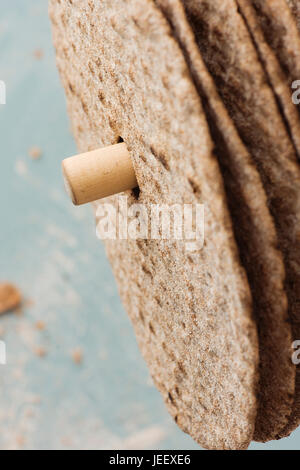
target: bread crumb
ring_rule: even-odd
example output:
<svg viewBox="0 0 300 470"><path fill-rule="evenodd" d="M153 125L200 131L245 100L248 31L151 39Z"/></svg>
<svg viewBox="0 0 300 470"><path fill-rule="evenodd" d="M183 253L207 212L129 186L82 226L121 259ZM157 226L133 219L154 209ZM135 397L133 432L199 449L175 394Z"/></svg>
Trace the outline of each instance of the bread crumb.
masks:
<svg viewBox="0 0 300 470"><path fill-rule="evenodd" d="M31 403L36 405L41 404L42 400L40 396L36 395L38 396L33 396L31 400Z"/></svg>
<svg viewBox="0 0 300 470"><path fill-rule="evenodd" d="M21 160L17 160L15 163L15 170L17 174L21 176L25 176L28 172L27 166L26 166L25 162Z"/></svg>
<svg viewBox="0 0 300 470"><path fill-rule="evenodd" d="M28 408L30 409L26 410L25 416L28 418L31 418L35 416L35 413L33 409L32 408Z"/></svg>
<svg viewBox="0 0 300 470"><path fill-rule="evenodd" d="M41 346L37 346L39 347L36 347L34 351L36 355L37 356L41 358L45 357L47 355L47 351Z"/></svg>
<svg viewBox="0 0 300 470"><path fill-rule="evenodd" d="M40 331L44 331L46 327L45 323L42 321L37 321L35 324L35 328Z"/></svg>
<svg viewBox="0 0 300 470"><path fill-rule="evenodd" d="M23 301L24 308L29 308L34 306L35 304L34 300L33 300L29 298Z"/></svg>
<svg viewBox="0 0 300 470"><path fill-rule="evenodd" d="M18 436L17 435L16 441L18 446L20 447L24 446L25 442L25 440L24 436L20 436L22 435Z"/></svg>
<svg viewBox="0 0 300 470"><path fill-rule="evenodd" d="M0 283L0 315L17 309L21 304L21 300L22 300L20 291L13 285L9 283Z"/></svg>
<svg viewBox="0 0 300 470"><path fill-rule="evenodd" d="M35 160L40 158L42 155L42 151L39 147L35 146L34 146L29 149L28 153L31 158Z"/></svg>
<svg viewBox="0 0 300 470"><path fill-rule="evenodd" d="M34 56L36 60L41 60L44 56L44 51L40 48L36 49L34 52Z"/></svg>
<svg viewBox="0 0 300 470"><path fill-rule="evenodd" d="M70 438L68 437L62 437L61 440L61 444L65 447L70 447L72 446L72 442Z"/></svg>
<svg viewBox="0 0 300 470"><path fill-rule="evenodd" d="M72 358L75 364L81 364L83 359L83 353L81 349L80 348L76 348L78 349L73 350L71 356L72 354Z"/></svg>

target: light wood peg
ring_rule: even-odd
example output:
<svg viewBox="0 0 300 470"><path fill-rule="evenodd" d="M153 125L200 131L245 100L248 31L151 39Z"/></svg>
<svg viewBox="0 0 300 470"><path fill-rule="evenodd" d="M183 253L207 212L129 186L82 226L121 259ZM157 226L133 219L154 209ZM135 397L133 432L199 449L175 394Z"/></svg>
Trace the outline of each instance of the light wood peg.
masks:
<svg viewBox="0 0 300 470"><path fill-rule="evenodd" d="M125 143L121 143L65 159L62 164L65 185L67 192L75 205L80 205L95 201L130 189L136 188L138 185L131 158Z"/></svg>

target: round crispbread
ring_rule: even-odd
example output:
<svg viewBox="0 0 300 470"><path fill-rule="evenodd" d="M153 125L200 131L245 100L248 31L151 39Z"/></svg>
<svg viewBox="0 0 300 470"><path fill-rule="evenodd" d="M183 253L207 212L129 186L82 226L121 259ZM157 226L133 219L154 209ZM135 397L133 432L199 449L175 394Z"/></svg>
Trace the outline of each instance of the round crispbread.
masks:
<svg viewBox="0 0 300 470"><path fill-rule="evenodd" d="M202 249L188 253L184 242L168 240L118 240L106 242L107 252L117 280L122 299L134 326L138 342L155 383L162 394L170 412L179 426L204 447L212 449L246 449L253 436L257 408L256 395L257 388L258 350L256 327L252 317L251 296L245 273L241 265L234 237L221 176L201 103L182 53L165 18L151 0L94 1L90 0L51 0L50 7L58 65L66 91L70 116L79 149L83 151L117 142L120 137L124 139L132 156L140 190L137 201L148 207L152 204L203 203L205 207L205 242ZM117 204L118 198L114 197L108 201ZM132 203L138 195L131 195Z"/></svg>
<svg viewBox="0 0 300 470"><path fill-rule="evenodd" d="M284 256L286 275L285 285L288 296L290 321L296 318L300 299L300 170L295 149L289 134L272 89L242 15L234 0L217 0L213 2L205 0L184 0L184 4L199 47L209 71L213 76L219 92L238 131L253 158L262 179L268 198L268 204L274 219L278 236L279 246ZM290 419L295 395L295 383L290 375L286 382L286 390L289 391L286 407L287 412L285 417L286 423ZM273 436L274 424L265 422L265 431L255 432L255 439L262 440L279 437L281 432ZM292 361L293 348L291 343L290 352L290 360ZM268 393L272 394L272 388Z"/></svg>
<svg viewBox="0 0 300 470"><path fill-rule="evenodd" d="M253 0L252 5L246 0L237 0L246 22L250 30L269 78L279 102L299 160L300 156L300 108L295 105L292 100L293 82L300 79L300 35L295 20L286 0ZM280 437L285 437L300 424L300 368L297 367L295 394L292 412L286 426L278 433ZM294 303L289 310L293 336L293 340L298 340L300 336L298 305ZM300 12L300 4L298 1L299 12L295 3L294 13Z"/></svg>
<svg viewBox="0 0 300 470"><path fill-rule="evenodd" d="M255 44L259 57L264 67L273 90L277 98L289 132L299 159L300 157L300 116L297 108L294 104L291 97L292 93L292 84L296 77L300 75L300 37L294 19L288 6L284 0L256 0L251 3L247 0L236 0L242 14ZM297 73L297 68L299 71L299 75Z"/></svg>
<svg viewBox="0 0 300 470"><path fill-rule="evenodd" d="M254 303L254 311L258 326L260 349L260 385L258 395L258 412L256 422L256 436L263 440L277 435L287 421L287 416L291 410L291 397L294 390L295 368L290 359L290 349L292 341L291 327L287 320L287 299L284 287L285 273L282 254L278 249L278 241L273 219L268 208L266 195L259 174L249 153L238 134L216 89L215 85L204 64L180 0L156 0L170 23L174 33L180 44L200 95L204 104L204 108L214 141L216 153L223 173L228 200L242 261L248 275Z"/></svg>

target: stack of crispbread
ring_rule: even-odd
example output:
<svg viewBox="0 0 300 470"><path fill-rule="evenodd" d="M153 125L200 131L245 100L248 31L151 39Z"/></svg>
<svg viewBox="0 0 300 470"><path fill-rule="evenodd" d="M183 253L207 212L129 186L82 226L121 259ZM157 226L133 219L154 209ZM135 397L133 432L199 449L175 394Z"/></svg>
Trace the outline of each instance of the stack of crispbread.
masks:
<svg viewBox="0 0 300 470"><path fill-rule="evenodd" d="M69 112L79 150L83 152L124 140L132 157L140 191L128 195L131 202L139 202L150 208L151 204L203 203L205 207L205 243L201 250L188 253L180 240L106 240L107 252L116 277L122 300L134 326L138 342L153 378L177 424L202 446L211 449L245 449L253 439L262 442L286 436L300 423L300 374L292 360L292 343L300 338L300 115L292 99L292 83L300 77L300 35L297 25L300 15L299 1L288 0L50 0L50 10L58 66L66 92ZM112 197L110 201L117 204L117 197Z"/></svg>

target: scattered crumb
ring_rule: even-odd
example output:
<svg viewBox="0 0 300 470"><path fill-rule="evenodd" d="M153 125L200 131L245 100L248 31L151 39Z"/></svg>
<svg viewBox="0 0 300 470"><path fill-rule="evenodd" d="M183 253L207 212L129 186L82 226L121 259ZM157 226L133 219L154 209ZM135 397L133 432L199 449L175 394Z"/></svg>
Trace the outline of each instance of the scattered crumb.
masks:
<svg viewBox="0 0 300 470"><path fill-rule="evenodd" d="M42 400L40 396L36 395L38 396L33 396L31 400L31 403L36 405L41 404Z"/></svg>
<svg viewBox="0 0 300 470"><path fill-rule="evenodd" d="M26 165L24 161L20 160L17 160L15 163L15 169L16 173L20 175L21 176L25 176L27 174L28 170Z"/></svg>
<svg viewBox="0 0 300 470"><path fill-rule="evenodd" d="M101 350L103 351L100 351L99 355L99 359L104 361L107 360L108 356L108 354L106 350Z"/></svg>
<svg viewBox="0 0 300 470"><path fill-rule="evenodd" d="M36 356L42 358L46 356L47 355L47 351L41 346L39 346L34 349L34 351Z"/></svg>
<svg viewBox="0 0 300 470"><path fill-rule="evenodd" d="M41 60L44 56L44 51L40 48L36 49L34 52L34 56L36 60Z"/></svg>
<svg viewBox="0 0 300 470"><path fill-rule="evenodd" d="M31 299L27 298L29 299L24 300L23 303L24 308L29 308L34 306L35 304L35 302Z"/></svg>
<svg viewBox="0 0 300 470"><path fill-rule="evenodd" d="M9 283L0 283L0 315L17 309L21 304L22 299L20 291L13 285Z"/></svg>
<svg viewBox="0 0 300 470"><path fill-rule="evenodd" d="M61 444L65 447L72 447L72 442L70 438L68 437L62 437L61 440Z"/></svg>
<svg viewBox="0 0 300 470"><path fill-rule="evenodd" d="M19 381L24 380L24 377L23 372L21 368L16 368L18 369L14 369L13 374L13 378L16 380L14 381Z"/></svg>
<svg viewBox="0 0 300 470"><path fill-rule="evenodd" d="M37 321L35 324L35 328L40 331L44 331L46 327L45 323L42 321Z"/></svg>
<svg viewBox="0 0 300 470"><path fill-rule="evenodd" d="M83 359L83 353L81 349L79 348L76 349L71 352L72 358L75 364L81 364Z"/></svg>
<svg viewBox="0 0 300 470"><path fill-rule="evenodd" d="M27 418L31 418L35 416L34 410L32 408L28 408L30 409L27 409L25 415Z"/></svg>
<svg viewBox="0 0 300 470"><path fill-rule="evenodd" d="M35 146L34 146L29 149L28 153L31 158L35 160L41 158L42 154L42 151L39 147Z"/></svg>
<svg viewBox="0 0 300 470"><path fill-rule="evenodd" d="M24 446L25 442L25 440L24 436L20 436L22 435L18 436L17 435L16 441L18 446L20 447Z"/></svg>

